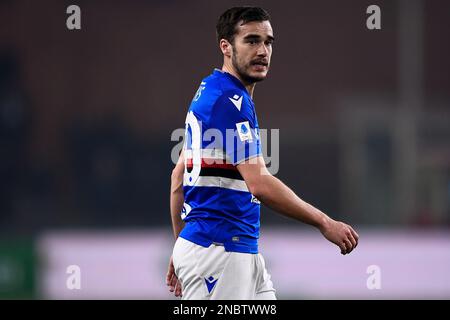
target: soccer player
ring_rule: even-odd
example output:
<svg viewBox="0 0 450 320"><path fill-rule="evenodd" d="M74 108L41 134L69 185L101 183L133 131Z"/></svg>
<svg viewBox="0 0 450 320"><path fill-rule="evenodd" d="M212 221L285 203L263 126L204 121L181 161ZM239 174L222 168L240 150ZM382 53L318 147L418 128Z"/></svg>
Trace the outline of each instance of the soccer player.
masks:
<svg viewBox="0 0 450 320"><path fill-rule="evenodd" d="M260 220L260 202L282 214L318 228L325 238L338 246L343 254L349 254L358 244L358 235L349 225L332 219L323 212L302 200L288 187L268 172L261 152L258 123L252 99L256 83L265 79L269 69L274 38L269 15L264 9L256 7L233 7L220 16L216 28L219 46L224 58L222 70L215 69L212 74L203 79L191 103L186 119L185 144L171 176L170 208L174 235L176 239L166 279L171 292L186 299L276 299L275 291L262 256L258 251L258 244Z"/></svg>

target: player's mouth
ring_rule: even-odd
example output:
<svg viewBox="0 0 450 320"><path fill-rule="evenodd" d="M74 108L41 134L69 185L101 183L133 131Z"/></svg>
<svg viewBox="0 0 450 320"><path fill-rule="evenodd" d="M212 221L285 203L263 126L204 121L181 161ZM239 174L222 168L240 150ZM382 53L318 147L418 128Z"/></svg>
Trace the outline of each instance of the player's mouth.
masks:
<svg viewBox="0 0 450 320"><path fill-rule="evenodd" d="M266 71L268 67L268 63L265 61L253 61L251 64L254 69L256 69L256 71Z"/></svg>

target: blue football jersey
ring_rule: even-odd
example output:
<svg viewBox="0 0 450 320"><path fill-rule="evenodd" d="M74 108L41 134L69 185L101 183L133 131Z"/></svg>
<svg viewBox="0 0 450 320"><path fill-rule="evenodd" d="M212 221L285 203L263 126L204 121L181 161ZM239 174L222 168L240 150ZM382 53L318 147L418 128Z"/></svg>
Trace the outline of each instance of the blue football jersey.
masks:
<svg viewBox="0 0 450 320"><path fill-rule="evenodd" d="M261 149L258 124L253 102L246 89L238 79L228 73L215 69L211 75L203 79L191 103L186 119L186 127L184 151L185 161L185 168L183 182L184 204L181 216L186 224L179 236L207 248L213 243L224 245L226 251L249 253L257 253L260 223L260 202L249 191L245 182L236 167L239 163L262 154Z"/></svg>

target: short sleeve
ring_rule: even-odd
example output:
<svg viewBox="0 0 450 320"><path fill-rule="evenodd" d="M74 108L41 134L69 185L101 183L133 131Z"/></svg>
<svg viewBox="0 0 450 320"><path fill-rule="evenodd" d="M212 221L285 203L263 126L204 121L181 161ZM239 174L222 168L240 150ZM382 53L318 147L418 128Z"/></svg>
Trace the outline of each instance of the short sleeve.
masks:
<svg viewBox="0 0 450 320"><path fill-rule="evenodd" d="M217 140L215 147L220 147L226 155L227 161L235 165L261 154L261 148L259 136L259 130L253 106L249 97L238 90L224 92L217 100L214 105L208 124L208 129L213 130L220 134L222 138Z"/></svg>

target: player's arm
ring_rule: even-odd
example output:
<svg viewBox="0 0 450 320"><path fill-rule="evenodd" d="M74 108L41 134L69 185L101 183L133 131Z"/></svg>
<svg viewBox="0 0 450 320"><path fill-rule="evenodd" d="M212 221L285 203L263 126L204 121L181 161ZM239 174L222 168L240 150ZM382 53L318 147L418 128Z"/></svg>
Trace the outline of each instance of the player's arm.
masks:
<svg viewBox="0 0 450 320"><path fill-rule="evenodd" d="M251 193L263 203L274 210L284 215L316 227L321 231L325 238L339 246L343 255L351 252L358 242L358 234L354 231L352 227L344 223L334 220L318 209L299 198L293 191L277 178L270 174L266 167L264 160L261 156L237 165L237 168L244 179Z"/></svg>
<svg viewBox="0 0 450 320"><path fill-rule="evenodd" d="M181 218L180 213L182 209L184 201L183 189L182 188L183 184L184 162L184 157L182 152L175 167L172 172L171 177L170 206L172 225L174 236L176 240L179 234L183 228L184 224ZM168 270L166 276L166 283L169 288L170 292L174 292L176 297L182 296L182 288L180 283L175 273L172 255L169 262Z"/></svg>
<svg viewBox="0 0 450 320"><path fill-rule="evenodd" d="M179 234L184 227L184 223L181 218L180 213L183 207L184 200L183 187L184 161L184 156L182 151L178 160L178 161L173 170L171 176L170 206L171 217L172 223L173 233L176 240Z"/></svg>

